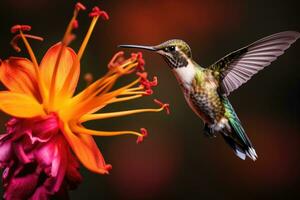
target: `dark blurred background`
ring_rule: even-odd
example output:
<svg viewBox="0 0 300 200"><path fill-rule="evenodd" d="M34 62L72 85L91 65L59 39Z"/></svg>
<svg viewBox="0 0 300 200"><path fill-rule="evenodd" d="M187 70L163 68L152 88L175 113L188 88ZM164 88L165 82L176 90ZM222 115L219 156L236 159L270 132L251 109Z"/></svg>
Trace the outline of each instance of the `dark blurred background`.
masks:
<svg viewBox="0 0 300 200"><path fill-rule="evenodd" d="M140 145L136 145L134 137L124 136L96 139L107 162L114 165L110 175L103 176L81 169L85 179L79 188L71 193L71 199L225 199L300 199L299 189L300 185L300 130L299 117L300 107L299 103L300 93L300 41L297 41L290 49L269 67L255 76L245 85L230 95L230 99L248 135L251 139L259 156L256 162L249 160L243 161L236 157L219 136L215 139L208 139L203 136L203 124L189 108L172 73L160 57L144 51L147 70L151 75L158 75L160 84L156 89L154 95L138 101L111 107L106 110L121 110L138 107L155 107L152 101L154 97L171 104L171 115L167 116L163 113L145 114L94 122L86 125L101 130L119 130L132 129L137 130L141 127L146 127L151 135ZM203 66L209 65L226 54L263 37L280 31L291 30L300 31L299 1L295 0L246 0L213 0L209 1L199 0L154 0L150 1L130 0L118 1L82 0L88 8L98 5L109 13L110 21L101 21L96 28L81 65L82 73L91 72L98 78L105 73L106 66L112 55L118 51L117 45L126 43L145 44L157 44L170 38L181 38L191 45L194 59ZM0 58L4 59L11 55L18 55L12 49L9 44L11 38L10 27L15 24L29 24L33 26L32 33L46 38L43 43L31 42L39 59L51 45L59 41L72 14L75 0L0 0ZM87 13L81 12L79 19L80 28L77 32L77 40L71 45L77 50L89 24ZM2 115L1 124L8 118ZM79 88L83 88L84 84L83 80Z"/></svg>

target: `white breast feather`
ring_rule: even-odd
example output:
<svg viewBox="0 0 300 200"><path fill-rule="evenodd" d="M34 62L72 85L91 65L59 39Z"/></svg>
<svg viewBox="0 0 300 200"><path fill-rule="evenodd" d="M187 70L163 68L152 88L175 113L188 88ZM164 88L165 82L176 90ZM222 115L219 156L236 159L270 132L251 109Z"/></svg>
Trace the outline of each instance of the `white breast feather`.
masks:
<svg viewBox="0 0 300 200"><path fill-rule="evenodd" d="M178 81L184 84L191 84L193 79L194 79L195 75L196 74L195 69L193 65L190 61L188 61L188 65L185 67L174 68L173 71Z"/></svg>

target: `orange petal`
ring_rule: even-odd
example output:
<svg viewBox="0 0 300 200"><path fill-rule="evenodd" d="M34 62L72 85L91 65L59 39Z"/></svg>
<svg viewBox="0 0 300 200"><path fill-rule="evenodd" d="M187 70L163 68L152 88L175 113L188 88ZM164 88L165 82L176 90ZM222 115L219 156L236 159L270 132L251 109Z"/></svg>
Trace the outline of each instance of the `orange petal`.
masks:
<svg viewBox="0 0 300 200"><path fill-rule="evenodd" d="M75 134L72 132L67 124L61 121L61 125L63 133L73 151L84 166L90 170L97 173L104 174L108 174L108 170L110 166L105 163L104 159L95 142L92 136L80 134Z"/></svg>
<svg viewBox="0 0 300 200"><path fill-rule="evenodd" d="M44 80L46 88L49 90L51 82L58 55L62 47L61 43L57 43L49 49L43 58L40 65L41 74L41 78ZM64 48L62 51L61 57L59 63L56 77L55 92L56 93L61 89L72 66L75 61L77 56L76 54L71 48L67 47L63 47ZM76 88L77 83L78 81L80 70L80 65L78 64L74 73L72 76L72 79L68 85L69 87L67 91L68 95L72 96Z"/></svg>
<svg viewBox="0 0 300 200"><path fill-rule="evenodd" d="M33 96L37 99L40 100L40 96L33 64L32 62L24 58L12 57L0 63L0 77L1 81L10 91L18 93L22 93Z"/></svg>
<svg viewBox="0 0 300 200"><path fill-rule="evenodd" d="M3 91L1 92L0 93L0 109L4 112L12 116L22 118L29 118L44 115L45 113L42 106L36 99L31 96L19 93L15 93L7 91Z"/></svg>

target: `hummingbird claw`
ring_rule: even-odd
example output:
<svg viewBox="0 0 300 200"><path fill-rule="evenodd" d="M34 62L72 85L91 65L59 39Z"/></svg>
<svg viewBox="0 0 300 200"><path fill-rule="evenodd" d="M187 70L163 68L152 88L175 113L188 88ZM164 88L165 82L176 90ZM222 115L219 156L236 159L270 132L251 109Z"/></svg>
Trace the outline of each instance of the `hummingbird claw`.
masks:
<svg viewBox="0 0 300 200"><path fill-rule="evenodd" d="M216 134L214 132L209 126L209 125L205 123L204 130L204 135L209 138L216 138Z"/></svg>

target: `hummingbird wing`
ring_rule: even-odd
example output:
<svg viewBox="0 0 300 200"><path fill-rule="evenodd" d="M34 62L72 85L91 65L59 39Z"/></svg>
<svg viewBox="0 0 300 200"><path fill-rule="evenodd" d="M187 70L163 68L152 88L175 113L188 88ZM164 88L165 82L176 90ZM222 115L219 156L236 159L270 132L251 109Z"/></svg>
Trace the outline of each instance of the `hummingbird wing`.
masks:
<svg viewBox="0 0 300 200"><path fill-rule="evenodd" d="M247 82L252 76L265 67L269 65L272 61L276 60L278 56L282 55L286 49L300 37L300 33L295 31L287 31L278 33L272 35L261 39L249 45L231 53L227 55L210 66L208 68L215 71L218 74L220 81L221 94L229 95L233 91L238 88L243 84Z"/></svg>

